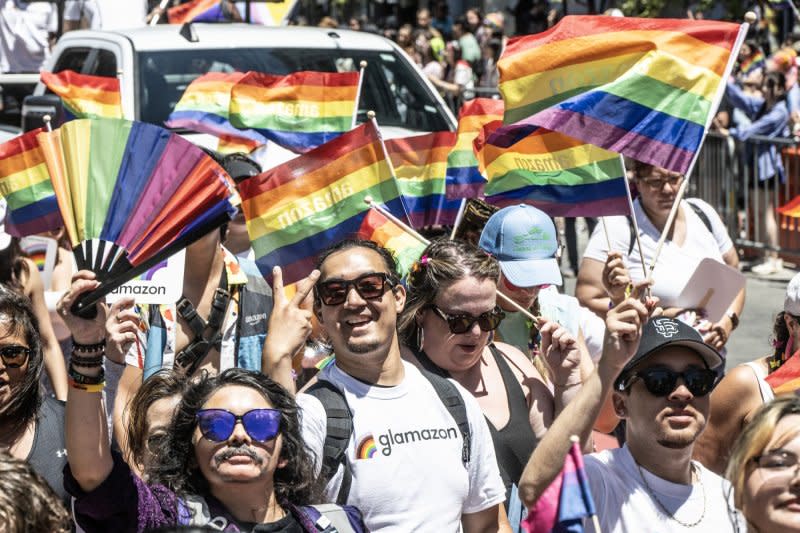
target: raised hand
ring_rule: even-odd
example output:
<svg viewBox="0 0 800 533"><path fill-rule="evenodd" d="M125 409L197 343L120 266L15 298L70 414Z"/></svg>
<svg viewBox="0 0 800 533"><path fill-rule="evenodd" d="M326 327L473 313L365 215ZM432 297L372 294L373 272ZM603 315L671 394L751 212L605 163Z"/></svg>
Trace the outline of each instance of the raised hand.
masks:
<svg viewBox="0 0 800 533"><path fill-rule="evenodd" d="M268 333L265 345L265 352L273 363L277 362L282 357L291 357L304 347L307 337L312 333L312 310L304 309L301 305L311 292L320 275L319 270L314 270L305 278L297 283L297 292L289 300L285 295L281 268L277 266L273 270L273 309L269 320Z"/></svg>
<svg viewBox="0 0 800 533"><path fill-rule="evenodd" d="M107 334L106 357L119 364L125 364L125 355L136 340L140 321L139 317L134 309L135 303L133 297L124 297L113 304L109 310L105 326Z"/></svg>
<svg viewBox="0 0 800 533"><path fill-rule="evenodd" d="M657 299L645 299L644 295L648 287L652 284L651 279L634 284L632 295L611 309L606 316L606 325L607 329L604 346L603 359L605 363L617 369L622 369L627 362L636 352L638 348L644 323L652 316L661 312L656 306Z"/></svg>
<svg viewBox="0 0 800 533"><path fill-rule="evenodd" d="M108 307L104 304L97 304L98 314L92 319L85 319L73 314L70 309L77 299L83 294L97 288L100 284L93 271L81 270L73 275L71 285L58 302L56 307L59 314L69 329L75 342L82 344L96 344L106 338L106 332L105 325Z"/></svg>
<svg viewBox="0 0 800 533"><path fill-rule="evenodd" d="M602 276L603 287L615 305L623 301L626 296L625 292L631 281L631 279L620 252L610 251L603 269Z"/></svg>
<svg viewBox="0 0 800 533"><path fill-rule="evenodd" d="M554 385L562 387L577 384L581 382L580 366L581 354L577 341L568 330L554 321L542 317L539 322L539 330L541 337L541 356L548 367Z"/></svg>

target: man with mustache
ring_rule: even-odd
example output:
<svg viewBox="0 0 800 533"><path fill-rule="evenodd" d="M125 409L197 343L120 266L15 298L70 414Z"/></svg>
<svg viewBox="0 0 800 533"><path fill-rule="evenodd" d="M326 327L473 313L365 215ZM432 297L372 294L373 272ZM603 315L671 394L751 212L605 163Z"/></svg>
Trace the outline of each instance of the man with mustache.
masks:
<svg viewBox="0 0 800 533"><path fill-rule="evenodd" d="M78 345L86 347L82 353L73 352L66 418L66 433L69 464L64 473L64 486L73 497L76 522L85 532L138 531L181 525L210 525L225 532L262 531L293 533L328 531L331 523L339 533L353 533L365 530L357 509L334 506L311 506L315 497L315 479L312 459L302 440L297 404L292 396L281 386L259 373L233 367L213 377L205 371L189 386L175 412L168 436L153 453L154 460L147 468L147 482L134 474L118 453L111 451L101 391L103 387L102 360L104 356L106 307L99 305L95 320L84 320L69 312L77 297L96 286L92 272L82 271L73 276L73 284L58 306Z"/></svg>
<svg viewBox="0 0 800 533"><path fill-rule="evenodd" d="M703 341L699 333L681 321L664 317L648 318L650 308L636 298L629 298L608 312L604 350L596 371L588 378L574 399L557 418L529 460L520 482L520 492L524 503L531 509L557 474L570 443L569 435L579 435L586 439L604 400L611 392L616 414L627 421L626 443L623 447L585 456L585 467L602 532L655 531L667 533L697 530L718 533L740 531L738 515L732 506L730 484L691 458L695 441L705 427L709 412L709 394L719 378L714 370L723 362L717 351Z"/></svg>

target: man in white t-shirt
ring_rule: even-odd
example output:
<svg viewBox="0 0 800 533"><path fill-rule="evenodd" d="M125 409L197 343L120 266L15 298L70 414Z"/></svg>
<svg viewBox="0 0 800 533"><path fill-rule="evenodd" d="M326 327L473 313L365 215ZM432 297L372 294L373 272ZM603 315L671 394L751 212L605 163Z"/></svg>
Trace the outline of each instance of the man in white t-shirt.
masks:
<svg viewBox="0 0 800 533"><path fill-rule="evenodd" d="M605 397L613 390L613 404L617 415L627 421L626 443L624 447L585 456L585 468L602 531L606 533L710 531L717 533L740 531L740 517L734 510L729 483L691 458L695 441L705 426L709 411L709 394L719 378L713 369L721 365L721 357L693 328L675 319L660 317L648 319L648 309L640 300L629 298L608 313L603 355L597 370L585 383L575 398L555 421L531 457L520 482L520 491L524 502L531 507L558 472L560 461L568 450L570 434L587 435Z"/></svg>
<svg viewBox="0 0 800 533"><path fill-rule="evenodd" d="M0 73L15 73L38 72L42 64L50 56L50 40L55 34L57 30L57 12L54 4L43 2L30 3L19 0L0 0Z"/></svg>
<svg viewBox="0 0 800 533"><path fill-rule="evenodd" d="M64 32L79 29L102 29L102 20L100 7L96 0L69 0L65 2L64 13Z"/></svg>
<svg viewBox="0 0 800 533"><path fill-rule="evenodd" d="M469 448L456 422L430 382L416 367L402 361L395 322L405 303L405 288L400 284L392 254L369 241L345 241L325 251L319 259L319 270L298 284L298 292L289 303L283 295L280 269L275 268L275 303L269 324L277 334L269 335L264 350L264 369L273 377L291 389L295 386L286 371L291 369L291 358L302 346L310 326L310 314L298 307L314 283L315 313L334 349L335 361L319 374L319 380L331 383L344 395L353 425L345 452L347 466L340 466L327 484L326 494L331 501L338 498L347 467L352 474L347 503L359 507L370 531L482 531L511 531L502 506L505 495L489 430L475 398L452 381L465 407L469 428ZM328 421L325 408L317 397L302 393L298 396L306 442L320 460L323 456Z"/></svg>

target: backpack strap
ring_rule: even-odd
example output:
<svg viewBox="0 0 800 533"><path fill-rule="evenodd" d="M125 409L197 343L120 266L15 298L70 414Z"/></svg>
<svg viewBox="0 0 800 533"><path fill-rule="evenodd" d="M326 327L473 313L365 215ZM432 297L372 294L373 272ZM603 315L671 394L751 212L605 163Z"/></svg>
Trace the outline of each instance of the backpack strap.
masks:
<svg viewBox="0 0 800 533"><path fill-rule="evenodd" d="M323 447L322 468L321 476L327 482L334 476L340 465L343 465L343 479L335 502L340 505L344 505L348 497L352 480L352 472L346 454L346 450L353 432L353 425L352 414L343 393L333 383L320 379L305 392L319 399L326 413L326 435Z"/></svg>
<svg viewBox="0 0 800 533"><path fill-rule="evenodd" d="M470 460L471 452L471 433L468 420L465 402L455 385L446 378L423 369L419 369L423 375L431 384L442 402L445 406L451 416L455 421L463 437L462 452L462 462L466 469Z"/></svg>
<svg viewBox="0 0 800 533"><path fill-rule="evenodd" d="M692 199L687 199L686 202L698 216L709 231L713 236L713 231L711 222L705 212L700 206L695 203L690 200Z"/></svg>

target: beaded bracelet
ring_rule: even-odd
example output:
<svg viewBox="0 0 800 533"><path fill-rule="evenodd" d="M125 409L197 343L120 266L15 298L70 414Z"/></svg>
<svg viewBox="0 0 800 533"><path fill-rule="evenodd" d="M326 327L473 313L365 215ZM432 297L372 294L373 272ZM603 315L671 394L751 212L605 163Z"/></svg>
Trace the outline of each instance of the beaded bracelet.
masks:
<svg viewBox="0 0 800 533"><path fill-rule="evenodd" d="M70 386L76 389L91 393L102 392L105 386L105 380L99 383L95 384L82 384L77 382L72 379L68 380Z"/></svg>
<svg viewBox="0 0 800 533"><path fill-rule="evenodd" d="M101 369L101 372L96 376L87 376L76 371L72 364L70 364L68 370L68 376L77 383L84 385L94 385L102 383L105 379L104 370Z"/></svg>
<svg viewBox="0 0 800 533"><path fill-rule="evenodd" d="M104 338L101 342L94 344L83 344L76 342L72 337L73 351L81 353L91 353L104 351L106 345L106 341Z"/></svg>
<svg viewBox="0 0 800 533"><path fill-rule="evenodd" d="M73 354L69 362L74 366L83 367L99 367L103 366L104 355L96 357L87 358L79 357Z"/></svg>

